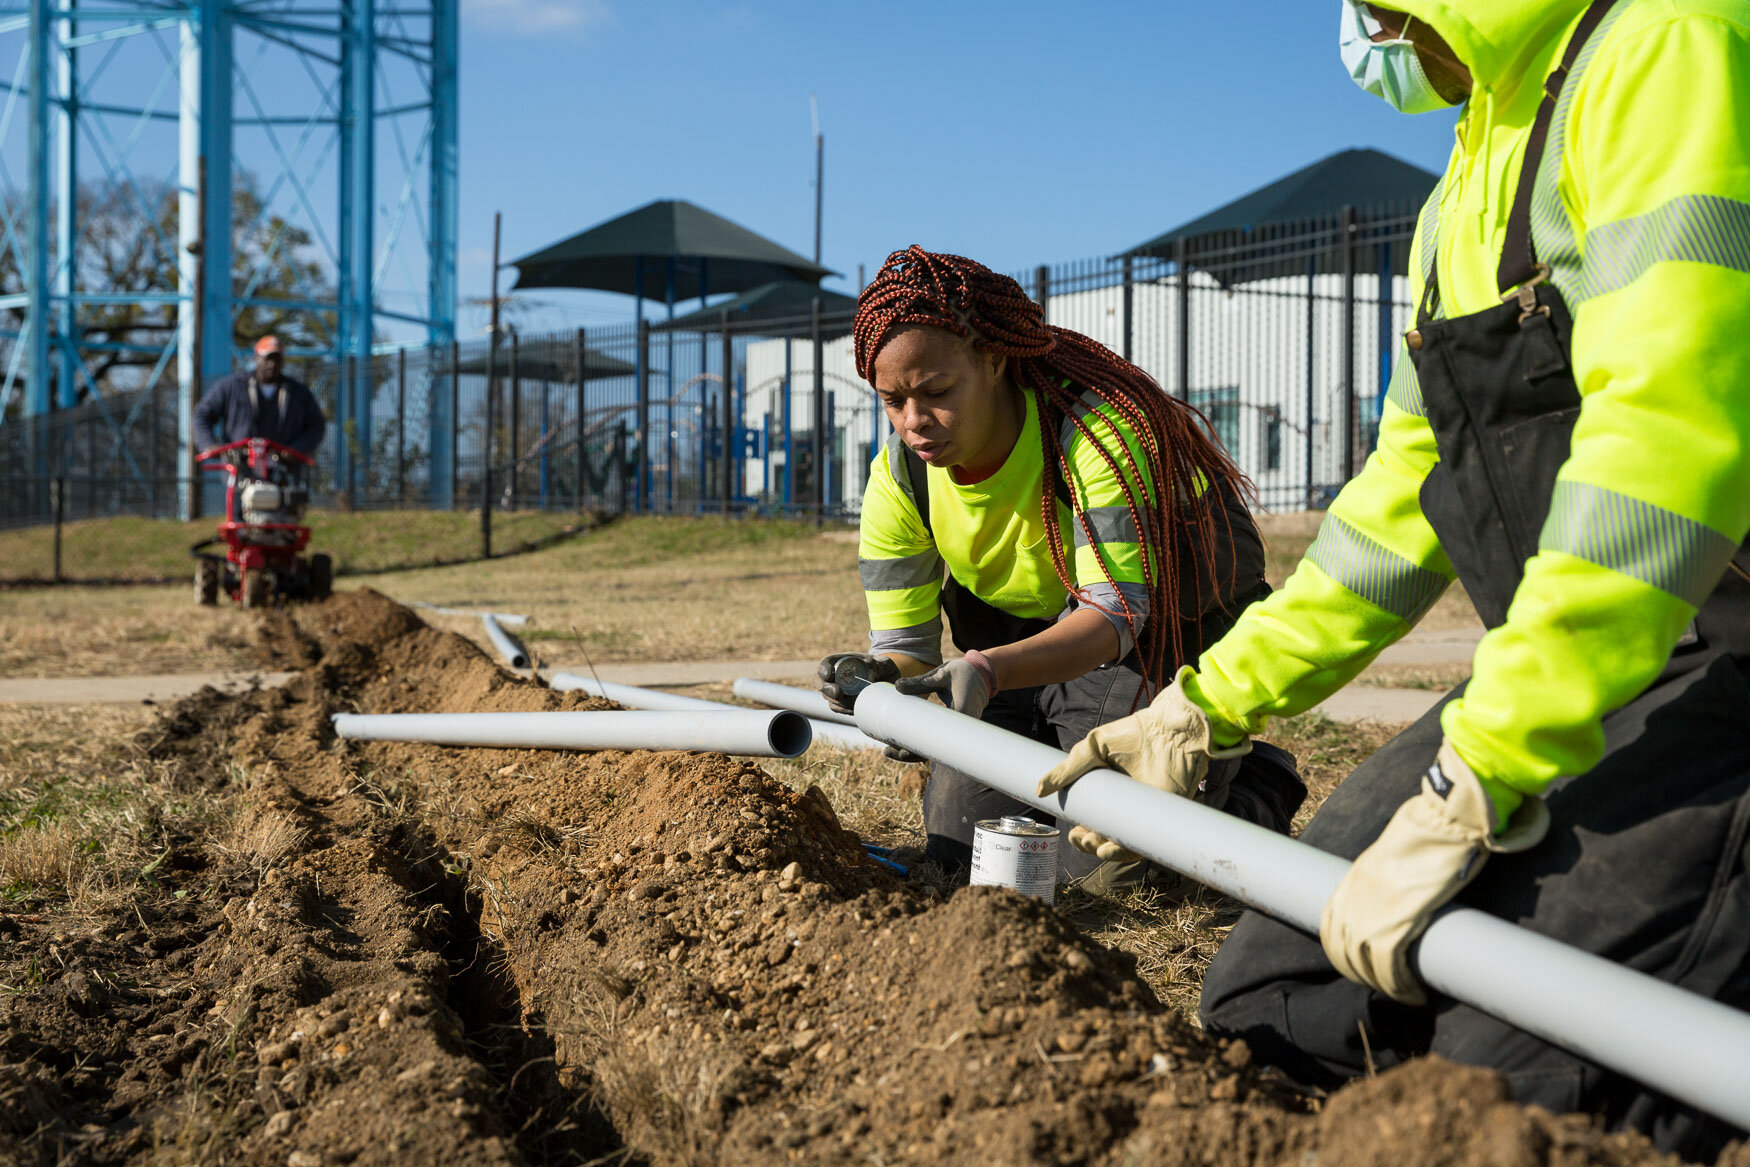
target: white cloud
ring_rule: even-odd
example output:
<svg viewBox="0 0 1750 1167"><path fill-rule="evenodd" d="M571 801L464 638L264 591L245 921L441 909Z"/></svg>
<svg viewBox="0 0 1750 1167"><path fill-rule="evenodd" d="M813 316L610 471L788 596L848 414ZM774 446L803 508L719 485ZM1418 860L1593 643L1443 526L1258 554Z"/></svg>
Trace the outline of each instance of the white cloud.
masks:
<svg viewBox="0 0 1750 1167"><path fill-rule="evenodd" d="M528 35L542 35L560 32L573 32L610 23L613 15L606 0L463 0L463 13L473 24L488 29Z"/></svg>

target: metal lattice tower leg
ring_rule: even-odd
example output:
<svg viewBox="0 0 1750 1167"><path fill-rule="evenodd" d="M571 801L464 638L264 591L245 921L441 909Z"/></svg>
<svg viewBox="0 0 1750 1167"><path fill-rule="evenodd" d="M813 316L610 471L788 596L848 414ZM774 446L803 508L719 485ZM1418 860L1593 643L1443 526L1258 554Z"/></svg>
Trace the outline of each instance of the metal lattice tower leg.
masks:
<svg viewBox="0 0 1750 1167"><path fill-rule="evenodd" d="M175 384L184 454L190 440L189 411L205 383L245 364L253 334L270 329L294 336L289 355L335 363L353 355L356 376L334 389L330 467L363 485L370 475L371 348L382 342L446 344L455 336L458 0L107 0L100 9L60 0L0 0L0 59L19 62L0 82L0 251L18 284L0 288L0 423L160 384ZM436 391L429 413L434 501L450 496L447 396ZM117 240L138 244L139 281L106 283ZM107 420L120 445L137 418L117 408Z"/></svg>

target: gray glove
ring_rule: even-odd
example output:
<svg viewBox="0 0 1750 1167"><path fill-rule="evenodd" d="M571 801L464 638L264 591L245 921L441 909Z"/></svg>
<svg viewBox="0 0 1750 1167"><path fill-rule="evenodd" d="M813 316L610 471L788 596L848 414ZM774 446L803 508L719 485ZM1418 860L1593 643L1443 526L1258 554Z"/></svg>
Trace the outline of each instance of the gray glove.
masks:
<svg viewBox="0 0 1750 1167"><path fill-rule="evenodd" d="M958 712L974 718L980 718L993 694L994 686L986 673L971 660L963 658L946 662L928 673L899 680L895 686L900 693L912 696L938 695L943 704Z"/></svg>
<svg viewBox="0 0 1750 1167"><path fill-rule="evenodd" d="M855 695L866 685L881 682L898 682L901 677L899 667L890 659L866 653L837 653L823 658L817 671L820 691L832 709L846 715L853 715ZM849 693L845 691L846 674L852 674L864 682Z"/></svg>

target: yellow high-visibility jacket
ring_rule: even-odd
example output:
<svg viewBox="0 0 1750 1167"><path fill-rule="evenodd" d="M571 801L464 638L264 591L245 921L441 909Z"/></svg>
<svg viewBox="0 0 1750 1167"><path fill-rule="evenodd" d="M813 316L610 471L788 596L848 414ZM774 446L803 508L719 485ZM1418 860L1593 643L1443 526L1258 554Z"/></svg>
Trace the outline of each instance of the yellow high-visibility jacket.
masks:
<svg viewBox="0 0 1750 1167"><path fill-rule="evenodd" d="M1750 527L1750 4L1742 0L1620 0L1590 39L1561 93L1534 204L1533 243L1574 316L1572 365L1583 402L1542 535L1503 623L1480 641L1468 691L1442 712L1445 737L1482 779L1503 816L1558 777L1583 774L1603 756L1602 719L1653 682ZM1304 712L1346 683L1413 626L1455 575L1418 503L1418 489L1438 457L1409 359L1400 351L1374 456L1332 504L1317 539L1284 588L1251 609L1202 658L1191 692L1208 713L1232 732L1259 732L1267 718ZM1471 70L1475 84L1444 179L1423 213L1410 271L1425 273L1434 248L1445 316L1457 317L1497 305L1496 270L1522 159L1543 86L1586 6L1585 0L1392 0L1390 5L1435 28Z"/></svg>

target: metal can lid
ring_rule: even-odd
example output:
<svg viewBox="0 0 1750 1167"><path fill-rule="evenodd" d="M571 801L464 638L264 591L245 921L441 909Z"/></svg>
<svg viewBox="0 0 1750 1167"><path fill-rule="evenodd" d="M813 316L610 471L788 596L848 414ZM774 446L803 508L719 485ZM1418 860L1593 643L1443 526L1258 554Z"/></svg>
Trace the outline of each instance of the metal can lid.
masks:
<svg viewBox="0 0 1750 1167"><path fill-rule="evenodd" d="M1024 816L1010 815L995 819L980 820L975 824L978 829L1003 834L1033 837L1051 837L1059 834L1058 828L1041 823Z"/></svg>

